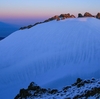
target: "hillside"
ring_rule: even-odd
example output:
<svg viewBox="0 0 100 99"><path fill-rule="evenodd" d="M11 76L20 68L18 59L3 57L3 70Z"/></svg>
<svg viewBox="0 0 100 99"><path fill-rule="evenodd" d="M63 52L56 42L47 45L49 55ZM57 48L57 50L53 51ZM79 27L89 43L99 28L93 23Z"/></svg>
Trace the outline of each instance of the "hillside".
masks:
<svg viewBox="0 0 100 99"><path fill-rule="evenodd" d="M4 23L5 22L0 22L0 37L5 37L18 30L19 28L20 27L15 25Z"/></svg>
<svg viewBox="0 0 100 99"><path fill-rule="evenodd" d="M100 78L100 47L100 20L99 20L95 18L90 18L86 17L88 18L71 18L64 20L56 21L56 20L41 24L37 25L36 26L29 29L21 30L19 30L13 33L9 36L0 42L0 99L7 99L7 96L9 96L9 99L13 99L19 91L20 88L27 88L28 84L33 81L42 87L47 88L55 88L60 89L67 85L74 83L76 79L80 77L80 78L85 79L94 77L95 78Z"/></svg>
<svg viewBox="0 0 100 99"><path fill-rule="evenodd" d="M4 37L0 37L0 40L4 39Z"/></svg>

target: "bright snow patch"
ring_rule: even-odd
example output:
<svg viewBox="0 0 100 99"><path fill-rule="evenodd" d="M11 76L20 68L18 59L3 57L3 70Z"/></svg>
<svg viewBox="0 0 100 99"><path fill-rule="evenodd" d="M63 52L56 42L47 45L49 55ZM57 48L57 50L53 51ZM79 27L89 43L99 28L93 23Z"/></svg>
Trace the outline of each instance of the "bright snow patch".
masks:
<svg viewBox="0 0 100 99"><path fill-rule="evenodd" d="M74 19L67 19L64 21L53 21L37 25L37 26L30 28L32 29L19 30L12 34L8 37L1 41L0 42L0 99L7 99L8 96L10 98L8 99L13 99L17 92L18 94L19 89L23 87L26 88L29 83L33 81L43 87L57 88L61 88L67 84L70 84L74 82L78 77L83 78L89 78L93 77L98 78L100 77L100 28L100 20L93 18L85 18L79 19L81 18L78 18ZM84 20L86 21L81 21Z"/></svg>

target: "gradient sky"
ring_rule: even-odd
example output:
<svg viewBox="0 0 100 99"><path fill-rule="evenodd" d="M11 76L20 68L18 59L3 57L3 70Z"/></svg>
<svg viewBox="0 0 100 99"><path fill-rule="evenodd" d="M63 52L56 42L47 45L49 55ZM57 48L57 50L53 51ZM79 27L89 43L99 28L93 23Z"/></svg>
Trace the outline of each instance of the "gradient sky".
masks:
<svg viewBox="0 0 100 99"><path fill-rule="evenodd" d="M49 17L51 17L55 15L58 15L62 13L68 13L76 15L81 12L83 15L85 12L89 12L95 15L100 11L100 0L0 0L0 21L5 22L6 22L14 24L22 25L26 24L30 24L37 21L43 20Z"/></svg>

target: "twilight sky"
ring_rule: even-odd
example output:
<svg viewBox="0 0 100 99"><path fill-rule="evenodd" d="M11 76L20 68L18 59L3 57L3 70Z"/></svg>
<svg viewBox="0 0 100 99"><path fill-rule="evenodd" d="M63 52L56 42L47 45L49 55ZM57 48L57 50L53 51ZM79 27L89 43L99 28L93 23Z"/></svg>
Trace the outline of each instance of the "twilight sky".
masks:
<svg viewBox="0 0 100 99"><path fill-rule="evenodd" d="M0 21L14 24L22 25L26 25L26 24L28 25L33 23L37 21L41 21L47 18L51 17L55 15L58 15L62 13L69 13L73 14L77 16L77 14L81 12L83 15L85 11L86 12L89 12L95 15L100 11L100 0L0 0Z"/></svg>

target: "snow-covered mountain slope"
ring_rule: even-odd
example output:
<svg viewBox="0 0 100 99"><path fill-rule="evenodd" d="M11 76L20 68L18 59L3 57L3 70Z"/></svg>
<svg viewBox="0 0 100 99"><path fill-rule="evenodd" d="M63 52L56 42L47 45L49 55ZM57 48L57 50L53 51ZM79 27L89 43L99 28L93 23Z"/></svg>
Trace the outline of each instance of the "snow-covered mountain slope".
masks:
<svg viewBox="0 0 100 99"><path fill-rule="evenodd" d="M43 87L49 88L61 88L65 86L66 84L70 84L74 82L78 77L85 78L89 78L93 77L98 78L100 77L100 28L100 20L93 18L70 18L72 19L68 19L59 21L53 21L41 24L29 29L21 30L15 32L0 42L0 99L7 99L5 95L5 94L11 99L18 93L19 89L23 87L26 88L29 83L33 81Z"/></svg>
<svg viewBox="0 0 100 99"><path fill-rule="evenodd" d="M12 33L19 29L19 26L15 25L2 22L0 22L0 37L6 37Z"/></svg>

